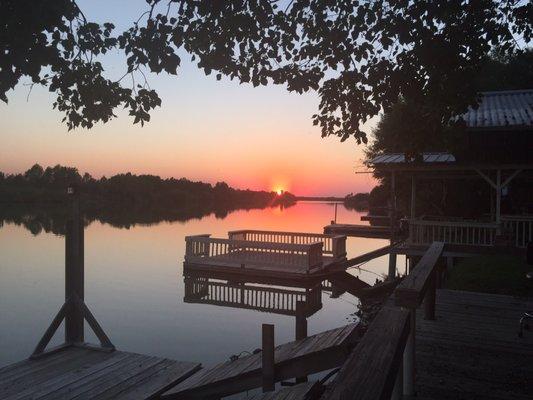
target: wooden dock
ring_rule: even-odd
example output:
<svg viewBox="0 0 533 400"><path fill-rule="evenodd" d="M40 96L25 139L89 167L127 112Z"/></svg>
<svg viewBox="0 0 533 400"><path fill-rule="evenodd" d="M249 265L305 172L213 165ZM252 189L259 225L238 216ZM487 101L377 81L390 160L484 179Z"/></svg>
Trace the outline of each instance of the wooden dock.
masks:
<svg viewBox="0 0 533 400"><path fill-rule="evenodd" d="M518 324L523 312L533 310L533 300L508 296L440 289L435 289L442 280L442 270L437 262L444 252L443 242L434 242L408 276L402 281L386 304L375 317L366 332L320 400L338 400L350 398L365 400L410 398L425 400L463 399L489 399L493 400L530 399L533 389L533 332L526 331L521 339L518 335ZM423 311L417 308L423 304Z"/></svg>
<svg viewBox="0 0 533 400"><path fill-rule="evenodd" d="M438 290L436 296L436 319L432 321L417 317L416 340L416 361L417 369L416 390L419 398L436 400L445 399L473 399L510 400L531 399L533 392L533 331L525 331L523 337L519 338L517 334L519 319L524 311L533 310L533 301L508 296L449 290Z"/></svg>
<svg viewBox="0 0 533 400"><path fill-rule="evenodd" d="M357 342L360 334L357 324L352 324L324 332L295 341L277 346L274 351L274 381L278 381L311 374L337 367L344 362L351 349ZM162 399L202 399L214 397L218 398L256 388L261 387L263 378L262 365L262 352L219 364L211 368L201 370L180 384L172 388L162 395Z"/></svg>
<svg viewBox="0 0 533 400"><path fill-rule="evenodd" d="M182 381L200 369L200 364L173 360L120 351L107 352L71 346L36 359L25 360L0 369L0 399L7 400L39 399L43 400L62 399L131 399L146 399L156 397L170 387Z"/></svg>
<svg viewBox="0 0 533 400"><path fill-rule="evenodd" d="M256 276L302 279L314 279L318 276L326 273L337 264L346 261L346 236L309 233L249 230L229 231L227 239L221 238L212 238L207 234L186 237L186 248L184 266L184 270L191 271L206 271Z"/></svg>
<svg viewBox="0 0 533 400"><path fill-rule="evenodd" d="M321 388L319 382L314 381L312 382L308 382L297 384L293 386L284 388L274 392L269 392L257 395L250 398L250 400L306 400L317 397L320 392L321 394Z"/></svg>
<svg viewBox="0 0 533 400"><path fill-rule="evenodd" d="M344 235L352 237L382 238L387 239L391 238L391 231L390 227L386 226L377 226L357 224L340 224L334 223L324 227L324 233L327 234Z"/></svg>

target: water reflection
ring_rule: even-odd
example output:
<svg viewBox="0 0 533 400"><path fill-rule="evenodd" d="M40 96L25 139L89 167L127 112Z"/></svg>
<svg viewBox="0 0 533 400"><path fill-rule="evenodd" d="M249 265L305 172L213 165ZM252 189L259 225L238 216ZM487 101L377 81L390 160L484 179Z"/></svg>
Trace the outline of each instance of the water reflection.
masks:
<svg viewBox="0 0 533 400"><path fill-rule="evenodd" d="M190 274L184 276L184 299L184 303L209 304L224 307L240 308L291 316L295 316L301 313L302 316L309 317L322 308L322 284L318 283L311 287L302 287L299 291L295 288L255 285L245 281L222 280Z"/></svg>
<svg viewBox="0 0 533 400"><path fill-rule="evenodd" d="M219 237L235 229L258 229L318 232L334 217L333 204L301 202L292 207L243 210L229 213L225 219L219 219L213 214L184 222L162 222L151 225L138 224L123 230L97 219L87 226L85 233L85 301L118 349L182 360L200 361L206 366L226 360L230 355L257 348L261 342L260 327L262 323L273 323L276 327L276 343L295 340L295 316L235 307L224 307L213 304L184 303L185 287L183 268L186 235L209 233ZM53 234L61 224L56 217L43 214L40 218L49 224L35 237L27 227L32 225L31 219L20 217L20 224L6 223L0 229L0 367L28 356L64 300L64 239ZM351 316L357 309L359 301L348 293L332 299L324 286L321 291L321 307L308 318L309 335L343 325L354 320ZM347 253L351 257L385 246L388 242L382 239L348 238ZM369 263L363 267L370 272L356 271L351 273L370 283L387 270L387 258L380 258ZM347 223L360 223L361 214L339 207L338 219ZM287 287L281 282L253 282L245 286ZM97 342L96 338L88 335L86 341ZM9 215L0 206L0 214Z"/></svg>
<svg viewBox="0 0 533 400"><path fill-rule="evenodd" d="M278 203L263 206L237 207L231 207L227 205L213 206L211 204L195 203L184 206L164 208L154 207L106 207L96 208L92 206L85 206L83 211L85 227L96 221L108 224L114 227L128 229L138 225L151 225L163 222L185 222L195 219L201 219L212 214L217 219L225 219L230 213L240 210L247 210L271 208L282 211L286 208L294 206L295 202ZM40 204L32 203L2 203L0 209L0 227L9 223L22 226L28 230L35 236L43 232L64 235L66 222L68 217L67 204L59 203Z"/></svg>

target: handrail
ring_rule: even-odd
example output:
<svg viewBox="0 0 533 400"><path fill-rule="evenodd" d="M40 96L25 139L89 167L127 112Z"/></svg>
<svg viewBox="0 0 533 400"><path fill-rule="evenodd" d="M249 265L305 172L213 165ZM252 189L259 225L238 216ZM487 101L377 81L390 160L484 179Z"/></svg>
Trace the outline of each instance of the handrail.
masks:
<svg viewBox="0 0 533 400"><path fill-rule="evenodd" d="M274 250L292 250L305 252L310 248L317 245L322 244L322 242L315 242L307 244L276 243L251 241L245 240L239 240L220 238L213 238L199 235L197 236L186 236L185 241L194 241L202 243L228 244L232 246L233 251L243 248L269 249Z"/></svg>
<svg viewBox="0 0 533 400"><path fill-rule="evenodd" d="M466 226L486 228L497 228L499 224L492 222L482 222L462 220L463 221L455 221L433 220L426 220L414 219L409 222L418 225L431 226L435 225L442 226L454 226L452 227Z"/></svg>
<svg viewBox="0 0 533 400"><path fill-rule="evenodd" d="M288 266L304 268L308 271L321 266L323 261L322 254L323 242L315 242L303 244L263 242L216 238L212 238L207 235L198 235L185 237L186 244L185 257L185 262L202 262L209 258L219 261L239 263L243 268L247 263L274 264L281 266Z"/></svg>
<svg viewBox="0 0 533 400"><path fill-rule="evenodd" d="M397 399L414 394L415 364L416 307L425 299L426 306L430 304L433 314L428 315L426 307L426 319L434 319L437 263L444 250L444 242L434 242L428 249L409 275L403 280L373 320L363 338L351 354L328 389L320 400L342 400L347 399L370 400ZM395 307L391 304L394 300L395 305L401 307Z"/></svg>
<svg viewBox="0 0 533 400"><path fill-rule="evenodd" d="M330 254L336 259L343 259L346 255L346 235L337 235L318 233L295 232L273 231L245 229L246 230L237 230L228 232L229 239L245 240L257 242L287 243L302 244L307 244L317 242L323 242L323 254Z"/></svg>
<svg viewBox="0 0 533 400"><path fill-rule="evenodd" d="M395 307L384 306L375 317L362 339L355 348L341 368L336 378L330 387L322 396L320 400L343 400L347 399L368 400L390 399L397 382L402 377L396 372L401 369L403 350L407 341L410 325L409 312Z"/></svg>
<svg viewBox="0 0 533 400"><path fill-rule="evenodd" d="M500 225L494 223L490 223L463 221L441 221L415 220L413 219L409 221L409 243L414 244L430 244L436 241L441 241L446 243L462 245L489 246L493 245Z"/></svg>
<svg viewBox="0 0 533 400"><path fill-rule="evenodd" d="M395 304L402 307L415 308L419 306L429 289L436 290L430 286L435 274L438 260L444 249L444 242L434 242L424 254L414 268L402 281L395 290Z"/></svg>

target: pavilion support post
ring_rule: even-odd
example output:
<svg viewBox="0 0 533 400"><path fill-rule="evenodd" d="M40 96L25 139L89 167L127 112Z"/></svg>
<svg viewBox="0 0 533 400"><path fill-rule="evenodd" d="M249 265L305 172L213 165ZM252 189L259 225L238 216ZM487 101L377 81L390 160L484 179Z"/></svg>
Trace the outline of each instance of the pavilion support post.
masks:
<svg viewBox="0 0 533 400"><path fill-rule="evenodd" d="M388 279L391 280L395 278L396 276L396 271L397 255L395 252L391 251L389 254L388 276Z"/></svg>
<svg viewBox="0 0 533 400"><path fill-rule="evenodd" d="M84 227L80 217L79 194L75 192L72 195L72 210L71 217L67 222L66 228L65 245L65 302L67 303L77 299L82 302L84 301ZM65 343L79 343L84 342L84 318L78 307L73 306L68 308L65 318Z"/></svg>
<svg viewBox="0 0 533 400"><path fill-rule="evenodd" d="M396 198L395 183L396 179L394 170L391 173L391 185L390 204L390 208L389 212L390 218L390 232L391 244L395 243L395 234L396 212Z"/></svg>
<svg viewBox="0 0 533 400"><path fill-rule="evenodd" d="M410 312L409 333L404 351L403 360L403 392L404 396L414 396L415 392L415 345L416 323L416 309L413 308L409 310Z"/></svg>
<svg viewBox="0 0 533 400"><path fill-rule="evenodd" d="M275 387L274 362L274 325L270 324L262 324L262 388L263 392L267 392L274 391Z"/></svg>
<svg viewBox="0 0 533 400"><path fill-rule="evenodd" d="M501 193L502 189L501 184L501 171L502 170L498 169L496 175L496 218L497 230L497 234L500 235L501 233L501 229L500 225L501 221Z"/></svg>
<svg viewBox="0 0 533 400"><path fill-rule="evenodd" d="M410 215L411 219L414 219L416 215L416 177L413 175L411 179L411 204Z"/></svg>
<svg viewBox="0 0 533 400"><path fill-rule="evenodd" d="M307 306L305 302L301 301L296 301L296 307L295 340L299 340L304 339L308 336L308 327L306 315L306 308ZM302 383L308 381L307 376L302 376L300 377L296 377L296 383Z"/></svg>

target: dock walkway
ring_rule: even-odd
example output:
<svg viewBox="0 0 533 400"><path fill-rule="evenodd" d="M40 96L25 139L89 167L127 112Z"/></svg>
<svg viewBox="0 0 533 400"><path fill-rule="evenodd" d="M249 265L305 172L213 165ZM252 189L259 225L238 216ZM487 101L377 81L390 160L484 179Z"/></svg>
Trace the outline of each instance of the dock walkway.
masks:
<svg viewBox="0 0 533 400"><path fill-rule="evenodd" d="M4 400L17 400L38 399L42 400L63 399L99 399L136 399L143 400L157 396L174 385L179 383L200 369L200 363L182 362L169 359L119 351L107 352L71 346L56 352L48 354L36 359L29 359L4 367L0 369L0 398Z"/></svg>
<svg viewBox="0 0 533 400"><path fill-rule="evenodd" d="M275 382L303 375L308 375L336 367L342 364L359 338L358 324L351 324L339 328L327 331L299 340L277 346L274 351L275 375ZM228 361L207 369L203 369L188 379L163 394L163 399L202 399L214 397L218 398L262 386L262 357L260 352L232 361Z"/></svg>
<svg viewBox="0 0 533 400"><path fill-rule="evenodd" d="M416 355L417 375L416 384L417 398L424 400L457 399L488 399L492 400L521 399L530 399L533 392L533 331L525 331L522 339L517 334L519 319L524 311L533 309L533 302L509 296L450 290L437 290L435 320L424 320L421 315L417 318L416 341Z"/></svg>

